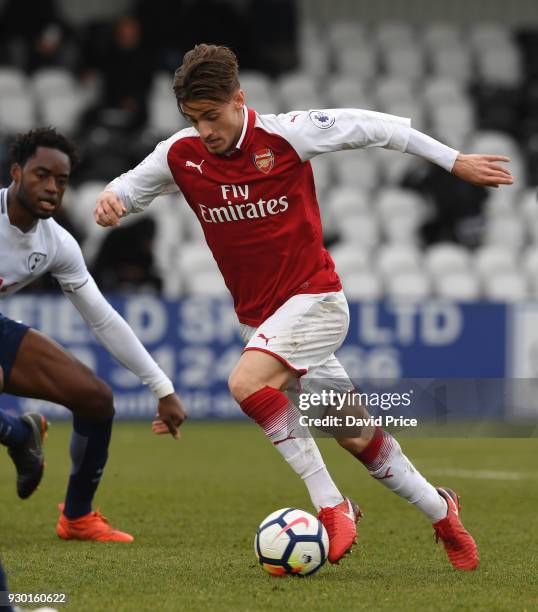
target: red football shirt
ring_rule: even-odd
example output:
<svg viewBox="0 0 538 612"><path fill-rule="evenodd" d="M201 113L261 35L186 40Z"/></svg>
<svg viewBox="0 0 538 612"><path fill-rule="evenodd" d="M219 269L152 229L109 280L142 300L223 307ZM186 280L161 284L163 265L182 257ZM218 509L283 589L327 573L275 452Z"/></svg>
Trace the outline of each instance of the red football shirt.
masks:
<svg viewBox="0 0 538 612"><path fill-rule="evenodd" d="M245 119L241 137L234 151L224 155L209 153L194 128L186 128L158 145L154 152L135 168L112 182L108 188L118 194L129 212L141 211L159 194L180 190L200 222L207 242L233 298L239 321L257 327L292 296L303 293L318 293L341 290L341 285L332 260L322 241L322 230L311 165L308 160L316 154L347 148L382 146L404 151L409 137L409 120L370 111L347 109L320 111L298 111L282 115L257 115L253 109L245 109Z"/></svg>

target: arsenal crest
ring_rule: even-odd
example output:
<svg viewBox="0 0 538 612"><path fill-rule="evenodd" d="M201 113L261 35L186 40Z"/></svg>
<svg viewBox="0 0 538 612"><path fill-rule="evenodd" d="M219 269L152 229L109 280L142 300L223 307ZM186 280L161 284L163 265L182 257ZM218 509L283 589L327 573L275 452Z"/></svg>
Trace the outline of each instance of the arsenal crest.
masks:
<svg viewBox="0 0 538 612"><path fill-rule="evenodd" d="M274 165L275 159L274 155L271 149L267 148L256 151L253 155L254 166L264 174L268 174L272 169Z"/></svg>

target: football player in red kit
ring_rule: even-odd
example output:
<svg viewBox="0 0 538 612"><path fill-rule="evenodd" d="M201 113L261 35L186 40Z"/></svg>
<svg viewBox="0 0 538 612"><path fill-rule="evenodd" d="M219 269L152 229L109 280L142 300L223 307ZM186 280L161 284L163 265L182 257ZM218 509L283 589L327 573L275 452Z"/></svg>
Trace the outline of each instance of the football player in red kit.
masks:
<svg viewBox="0 0 538 612"><path fill-rule="evenodd" d="M202 44L188 52L175 76L174 89L180 111L192 124L164 141L138 166L111 182L97 200L94 217L101 226L116 226L124 215L144 210L159 194L181 192L201 224L207 242L232 295L246 348L229 378L229 389L243 411L261 426L274 446L303 480L330 538L329 560L334 563L341 559L356 539L356 522L361 514L357 505L339 491L327 470L314 440L299 423L298 410L293 401L299 378L302 391L314 392L320 380L338 381L342 388L353 388L335 353L346 337L349 319L348 306L333 262L322 241L322 230L310 159L319 154L345 149L382 147L420 156L473 184L495 186L514 182L509 172L498 163L509 159L491 155L464 155L411 128L409 119L364 110L350 109L296 111L279 115L260 115L245 105L245 95L240 87L236 57L229 48ZM448 488L432 486L410 462L395 439L381 428L364 426L356 436L337 437L337 442L357 458L379 482L417 507L433 525L437 538L442 540L453 567L471 570L479 564L476 543L460 522L458 496ZM163 423L154 421L155 433L169 431Z"/></svg>

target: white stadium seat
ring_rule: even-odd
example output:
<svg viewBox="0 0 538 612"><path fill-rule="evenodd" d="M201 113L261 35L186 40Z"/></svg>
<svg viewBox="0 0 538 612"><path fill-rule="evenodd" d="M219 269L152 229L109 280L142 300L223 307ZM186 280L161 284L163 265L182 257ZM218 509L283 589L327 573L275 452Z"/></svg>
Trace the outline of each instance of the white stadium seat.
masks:
<svg viewBox="0 0 538 612"><path fill-rule="evenodd" d="M69 95L75 92L77 88L77 84L71 72L67 69L55 67L43 68L35 72L30 82L30 85L39 101L51 96L62 94Z"/></svg>
<svg viewBox="0 0 538 612"><path fill-rule="evenodd" d="M363 271L341 275L344 292L348 299L366 302L379 300L383 297L384 291L382 280L379 276L371 272Z"/></svg>
<svg viewBox="0 0 538 612"><path fill-rule="evenodd" d="M504 45L509 44L512 40L512 36L509 28L501 23L479 22L471 26L468 36L469 42L475 50L487 51L488 50L493 50Z"/></svg>
<svg viewBox="0 0 538 612"><path fill-rule="evenodd" d="M461 83L457 80L445 77L434 76L426 80L423 85L423 101L432 109L441 104L459 104L457 103L468 101L469 97Z"/></svg>
<svg viewBox="0 0 538 612"><path fill-rule="evenodd" d="M347 150L331 154L331 159L337 183L341 186L353 187L369 191L376 189L381 184L380 168L377 162L377 158L366 151L356 150Z"/></svg>
<svg viewBox="0 0 538 612"><path fill-rule="evenodd" d="M529 288L525 276L519 272L515 271L494 274L485 279L484 283L486 296L489 300L494 301L507 302L514 303L522 301L529 297Z"/></svg>
<svg viewBox="0 0 538 612"><path fill-rule="evenodd" d="M370 211L370 197L367 191L356 187L344 186L336 185L329 193L326 200L328 209L330 210L331 214L338 218L344 218L358 214L368 214Z"/></svg>
<svg viewBox="0 0 538 612"><path fill-rule="evenodd" d="M431 245L426 251L424 255L424 264L431 277L435 279L450 273L461 273L468 272L471 266L471 257L468 250L460 244L448 243L439 243Z"/></svg>
<svg viewBox="0 0 538 612"><path fill-rule="evenodd" d="M501 272L511 272L516 270L517 260L516 252L509 248L497 245L488 245L480 247L475 253L474 258L474 266L482 279L486 279L496 273Z"/></svg>
<svg viewBox="0 0 538 612"><path fill-rule="evenodd" d="M323 196L330 186L332 182L332 160L330 155L322 155L317 156L310 160L314 176L314 180L316 191L318 195L318 199Z"/></svg>
<svg viewBox="0 0 538 612"><path fill-rule="evenodd" d="M362 40L365 46L371 46L365 26L355 21L347 21L335 20L328 24L327 33L327 39L330 45L333 50L343 49L360 45Z"/></svg>
<svg viewBox="0 0 538 612"><path fill-rule="evenodd" d="M440 48L449 48L463 45L462 31L460 27L444 22L428 22L424 27L422 31L422 42L428 51Z"/></svg>
<svg viewBox="0 0 538 612"><path fill-rule="evenodd" d="M416 82L423 76L425 71L423 54L421 49L414 44L401 47L392 47L385 52L384 57L384 64L387 75L392 75L396 77L408 79Z"/></svg>
<svg viewBox="0 0 538 612"><path fill-rule="evenodd" d="M362 82L368 82L373 79L378 71L379 63L375 48L361 43L351 47L344 47L336 49L334 55L334 61L337 72L345 77ZM341 102L338 106L342 106Z"/></svg>
<svg viewBox="0 0 538 612"><path fill-rule="evenodd" d="M468 271L460 270L462 271L453 271L439 276L434 279L436 295L441 298L458 302L470 302L479 300L481 295L480 284L476 276Z"/></svg>
<svg viewBox="0 0 538 612"><path fill-rule="evenodd" d="M401 273L421 271L421 253L417 247L413 245L399 244L385 244L380 247L377 254L377 266L380 272L386 277L397 275Z"/></svg>
<svg viewBox="0 0 538 612"><path fill-rule="evenodd" d="M36 112L34 100L31 96L25 93L16 93L4 96L0 96L0 132L9 133L24 132L35 127L36 123Z"/></svg>
<svg viewBox="0 0 538 612"><path fill-rule="evenodd" d="M410 215L403 213L398 213L393 216L382 219L382 230L386 241L393 244L403 243L412 245L420 242L419 230L421 222L419 217Z"/></svg>
<svg viewBox="0 0 538 612"><path fill-rule="evenodd" d="M330 253L335 263L336 269L339 274L348 274L373 270L369 251L357 243L342 243L342 242L330 249Z"/></svg>
<svg viewBox="0 0 538 612"><path fill-rule="evenodd" d="M148 128L158 137L167 137L187 126L187 122L182 116L178 109L176 101L173 95L155 92L150 96L148 106L149 117L148 118Z"/></svg>
<svg viewBox="0 0 538 612"><path fill-rule="evenodd" d="M417 34L414 28L406 22L386 21L380 23L377 27L374 35L377 43L381 49L385 49L407 47L413 44L416 40Z"/></svg>
<svg viewBox="0 0 538 612"><path fill-rule="evenodd" d="M325 106L328 108L357 108L372 109L373 102L369 94L366 94L365 89L357 80L353 80L347 75L338 74L327 82L327 97Z"/></svg>
<svg viewBox="0 0 538 612"><path fill-rule="evenodd" d="M505 217L495 217L488 220L485 230L485 243L494 245L505 246L516 250L521 248L524 244L526 240L526 227L521 219L513 215Z"/></svg>
<svg viewBox="0 0 538 612"><path fill-rule="evenodd" d="M336 219L341 239L344 241L356 244L364 248L369 249L377 245L380 240L380 233L379 222L374 216L366 214L351 215L342 219Z"/></svg>
<svg viewBox="0 0 538 612"><path fill-rule="evenodd" d="M229 295L229 292L220 273L205 272L194 275L190 274L184 278L184 284L185 292L189 295L193 295L213 297L223 297Z"/></svg>
<svg viewBox="0 0 538 612"><path fill-rule="evenodd" d="M379 78L374 85L375 94L379 107L387 107L395 102L404 103L411 103L416 102L417 95L413 91L412 84L407 80L392 76Z"/></svg>
<svg viewBox="0 0 538 612"><path fill-rule="evenodd" d="M431 294L431 285L428 277L423 273L419 271L404 272L394 275L388 277L387 282L387 293L389 298L395 301L419 301L427 299Z"/></svg>
<svg viewBox="0 0 538 612"><path fill-rule="evenodd" d="M410 189L395 187L387 187L380 190L373 206L378 215L383 219L387 219L396 216L405 215L420 220L424 218L427 205L419 194Z"/></svg>
<svg viewBox="0 0 538 612"><path fill-rule="evenodd" d="M39 114L43 124L55 126L59 131L69 134L73 133L77 128L79 119L85 105L85 98L79 94L78 90L71 92L66 92L50 95L41 99Z"/></svg>
<svg viewBox="0 0 538 612"><path fill-rule="evenodd" d="M316 80L308 74L303 72L292 72L284 75L277 81L275 91L277 91L281 101L281 106L285 111L314 109L322 107L321 99Z"/></svg>
<svg viewBox="0 0 538 612"><path fill-rule="evenodd" d="M28 86L28 79L23 71L13 67L2 66L0 69L0 97L6 96L21 95L27 94Z"/></svg>
<svg viewBox="0 0 538 612"><path fill-rule="evenodd" d="M468 82L472 75L472 59L469 50L464 46L456 47L444 47L434 48L430 50L429 58L433 75L440 77L450 78L462 83Z"/></svg>

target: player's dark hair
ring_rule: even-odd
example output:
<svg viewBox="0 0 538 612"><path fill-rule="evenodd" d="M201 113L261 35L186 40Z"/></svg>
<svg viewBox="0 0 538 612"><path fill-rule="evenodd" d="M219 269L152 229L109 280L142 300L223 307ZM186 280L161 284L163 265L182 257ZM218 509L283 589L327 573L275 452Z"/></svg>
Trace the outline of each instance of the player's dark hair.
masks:
<svg viewBox="0 0 538 612"><path fill-rule="evenodd" d="M176 70L173 85L174 92L181 111L181 103L197 100L208 100L220 102L226 102L231 99L235 91L239 89L238 62L235 54L229 47L213 45L201 44L196 46L185 54L181 66Z"/></svg>
<svg viewBox="0 0 538 612"><path fill-rule="evenodd" d="M34 156L38 147L43 147L60 150L68 156L71 164L71 170L79 163L79 156L75 144L69 139L56 131L54 127L42 127L27 132L17 134L15 141L11 144L10 151L11 163L16 163L23 167L30 157Z"/></svg>

